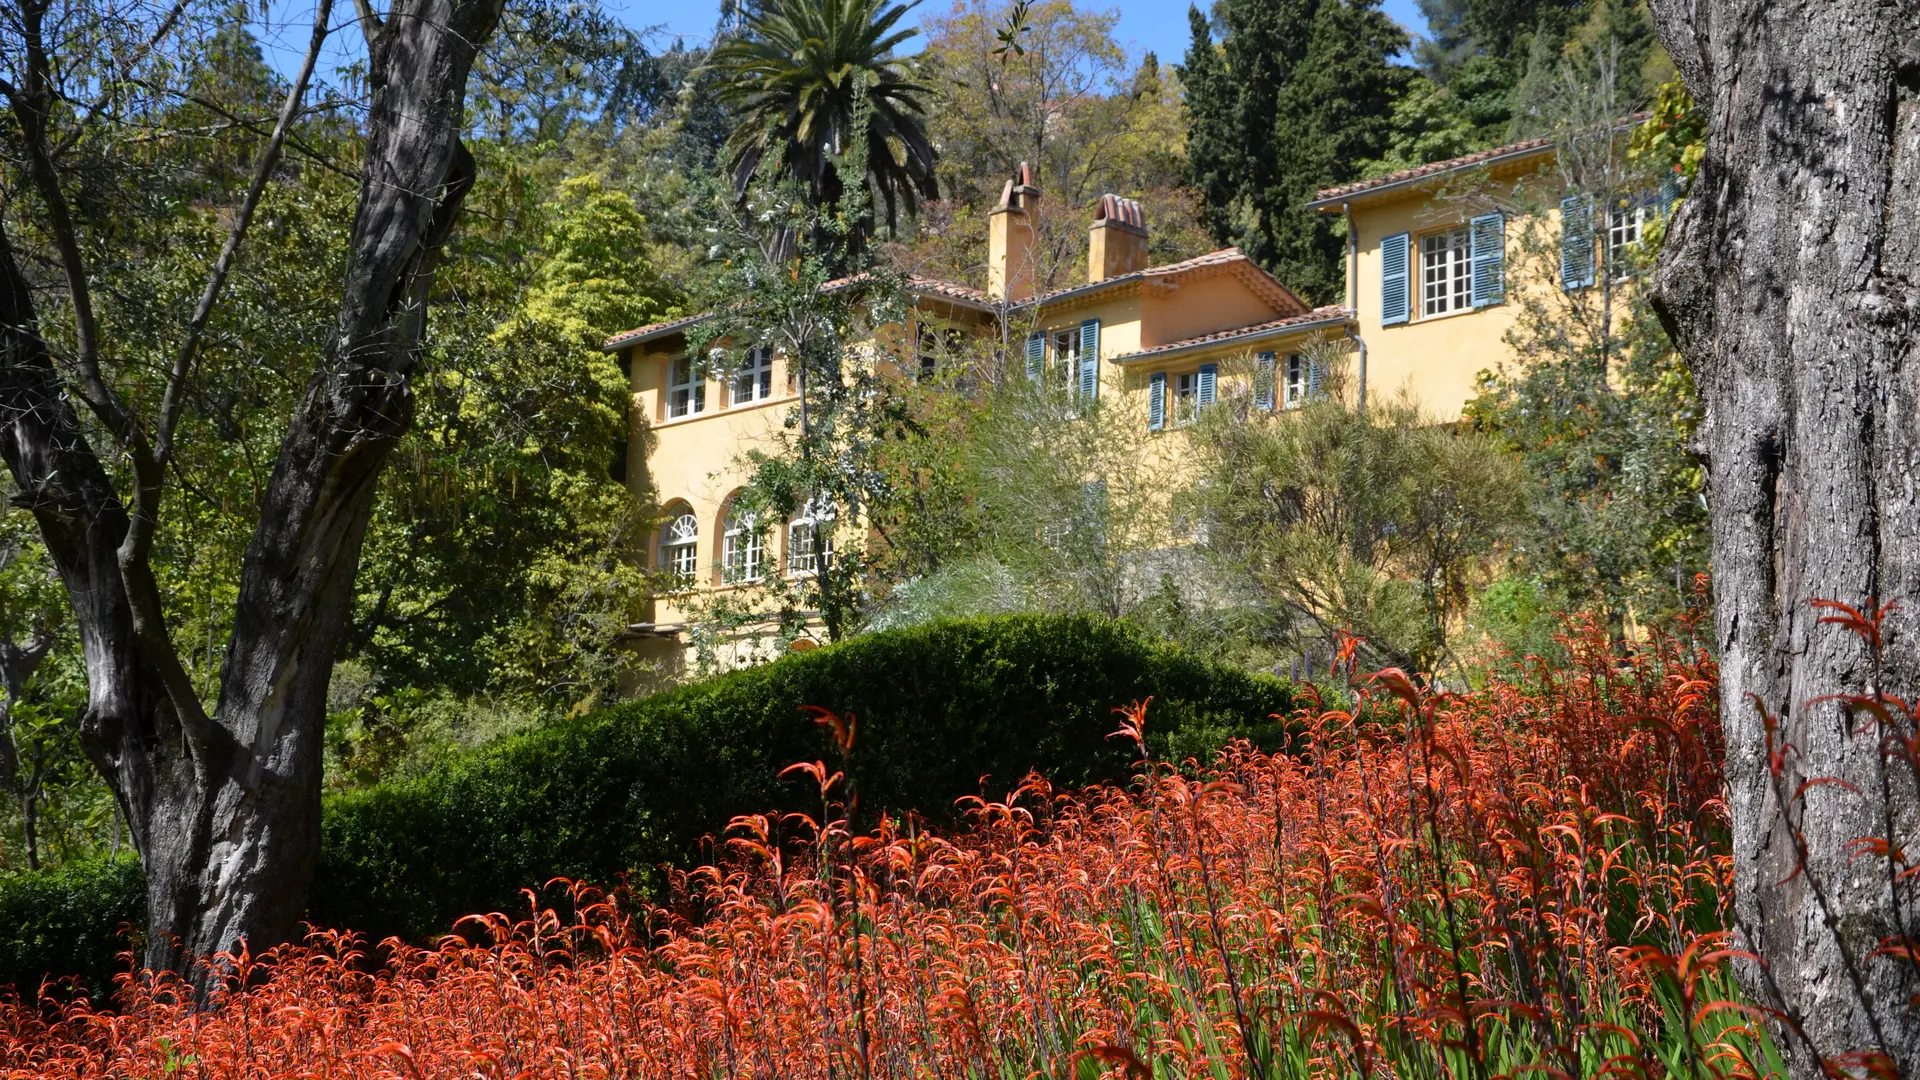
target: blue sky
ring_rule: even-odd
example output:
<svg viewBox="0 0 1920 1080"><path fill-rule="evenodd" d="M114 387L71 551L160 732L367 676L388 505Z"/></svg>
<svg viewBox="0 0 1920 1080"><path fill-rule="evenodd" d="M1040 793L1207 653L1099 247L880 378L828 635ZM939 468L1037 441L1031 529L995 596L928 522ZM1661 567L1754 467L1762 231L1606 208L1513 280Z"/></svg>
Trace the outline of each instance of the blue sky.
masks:
<svg viewBox="0 0 1920 1080"><path fill-rule="evenodd" d="M1111 5L1119 14L1117 36L1135 59L1150 49L1165 63L1180 63L1190 39L1188 12L1190 0L1127 0ZM637 28L657 27L662 34L655 47L665 48L675 36L684 36L690 43L705 42L717 19L719 0L602 0L607 9ZM269 0L269 19L255 27L271 64L288 74L297 67L310 31L313 8L311 0ZM348 0L336 0L334 16L340 31L331 36L328 53L320 65L321 78L359 52L358 36L344 22L353 10ZM1383 9L1413 34L1425 29L1415 0L1384 0ZM920 11L940 10L953 0L924 0ZM1100 0L1077 0L1087 6L1096 6Z"/></svg>
<svg viewBox="0 0 1920 1080"><path fill-rule="evenodd" d="M1135 58L1149 50L1155 51L1163 62L1179 63L1191 39L1188 16L1190 0L1129 0L1109 5L1120 14L1117 35ZM608 9L620 13L632 27L660 26L670 35L684 35L691 40L704 40L713 27L718 11L718 0L605 0ZM1384 0L1383 9L1411 32L1423 31L1425 25L1414 0ZM925 0L919 10L943 10L944 0ZM1079 0L1083 6L1098 8L1100 0Z"/></svg>

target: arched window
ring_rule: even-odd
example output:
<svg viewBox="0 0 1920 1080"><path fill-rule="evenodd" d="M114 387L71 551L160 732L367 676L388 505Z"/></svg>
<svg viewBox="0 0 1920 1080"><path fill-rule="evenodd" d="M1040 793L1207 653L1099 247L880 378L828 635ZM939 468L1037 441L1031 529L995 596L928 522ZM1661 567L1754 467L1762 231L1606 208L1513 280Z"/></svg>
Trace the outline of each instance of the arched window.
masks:
<svg viewBox="0 0 1920 1080"><path fill-rule="evenodd" d="M676 588L690 587L694 583L697 565L698 522L691 510L683 503L669 510L667 522L661 533L659 563L660 568L668 573Z"/></svg>
<svg viewBox="0 0 1920 1080"><path fill-rule="evenodd" d="M791 576L816 573L828 567L832 556L833 510L830 500L812 499L789 524L787 550L787 571Z"/></svg>
<svg viewBox="0 0 1920 1080"><path fill-rule="evenodd" d="M724 521L722 552L722 573L724 583L754 582L761 579L764 572L765 550L764 534L754 513L735 507L729 510Z"/></svg>

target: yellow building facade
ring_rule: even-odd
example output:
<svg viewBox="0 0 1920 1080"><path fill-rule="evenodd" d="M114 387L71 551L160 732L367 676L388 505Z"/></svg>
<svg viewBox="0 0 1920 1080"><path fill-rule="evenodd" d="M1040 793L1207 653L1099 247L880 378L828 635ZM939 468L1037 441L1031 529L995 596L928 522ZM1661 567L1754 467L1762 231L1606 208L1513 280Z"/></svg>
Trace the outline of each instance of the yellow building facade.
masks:
<svg viewBox="0 0 1920 1080"><path fill-rule="evenodd" d="M1086 282L1039 294L1037 227L1044 199L1024 168L1009 180L989 221L988 289L910 277L911 326L883 328L880 336L896 342L930 342L952 334L992 335L1009 343L1007 362L1079 399L1091 394L1162 438L1148 443L1152 454L1177 461L1184 443L1177 430L1200 410L1231 395L1251 409L1285 411L1318 393L1318 372L1303 354L1319 341L1347 352L1358 395L1409 392L1437 419L1452 420L1475 394L1477 373L1500 364L1514 319L1513 282L1514 221L1505 213L1439 194L1469 175L1519 185L1552 163L1552 145L1536 141L1321 192L1312 208L1343 216L1348 225L1347 292L1342 304L1313 308L1234 247L1169 265L1147 266L1148 227L1137 204L1108 194L1090 210ZM727 591L754 589L770 575L808 574L815 536L807 519L754 530L730 511L747 478L742 452L772 440L799 399L784 357L755 352L738 372L706 375L686 350L695 318L638 328L608 339L605 350L624 357L631 389L630 485L654 502L659 527L644 548L647 561L678 585L652 598L629 635L637 651L671 671L700 609ZM769 645L746 633L729 660L747 663Z"/></svg>

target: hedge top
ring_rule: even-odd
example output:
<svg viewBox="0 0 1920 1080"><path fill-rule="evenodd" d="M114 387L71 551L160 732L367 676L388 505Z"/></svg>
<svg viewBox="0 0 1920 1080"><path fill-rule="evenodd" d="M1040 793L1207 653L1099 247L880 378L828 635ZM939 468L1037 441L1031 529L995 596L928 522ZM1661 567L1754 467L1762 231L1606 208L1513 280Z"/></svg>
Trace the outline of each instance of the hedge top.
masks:
<svg viewBox="0 0 1920 1080"><path fill-rule="evenodd" d="M1288 686L1276 679L1210 663L1103 620L1082 617L1012 616L886 631L636 701L494 743L454 758L420 778L327 797L322 850L308 917L317 925L428 941L467 913L526 910L521 890L559 876L611 884L632 873L638 886L656 886L662 865L688 865L736 814L820 810L817 786L779 773L795 761L835 760L830 738L802 709L812 705L859 718L851 768L864 812L946 816L963 795L1003 796L1035 769L1062 787L1128 776L1135 750L1106 736L1117 727L1114 708L1150 697L1148 736L1155 757L1175 760L1207 753L1237 735L1273 748L1293 703ZM144 922L143 889L137 863L127 858L0 880L0 982L31 990L43 974L80 974L97 993L118 969L121 924Z"/></svg>
<svg viewBox="0 0 1920 1080"><path fill-rule="evenodd" d="M866 811L945 815L962 795L1006 793L1034 768L1062 786L1126 776L1133 750L1110 739L1116 707L1151 697L1149 736L1157 757L1205 753L1236 734L1276 742L1292 699L1284 682L1197 659L1108 621L1082 617L1009 616L946 622L870 635L626 704L484 747L416 780L335 796L326 809L321 867L311 911L315 923L420 939L443 931L462 913L522 909L521 888L559 876L609 883L626 873L686 862L735 815L783 810L818 811L818 789L778 773L793 762L834 759L830 738L802 710L813 705L859 719L851 771Z"/></svg>

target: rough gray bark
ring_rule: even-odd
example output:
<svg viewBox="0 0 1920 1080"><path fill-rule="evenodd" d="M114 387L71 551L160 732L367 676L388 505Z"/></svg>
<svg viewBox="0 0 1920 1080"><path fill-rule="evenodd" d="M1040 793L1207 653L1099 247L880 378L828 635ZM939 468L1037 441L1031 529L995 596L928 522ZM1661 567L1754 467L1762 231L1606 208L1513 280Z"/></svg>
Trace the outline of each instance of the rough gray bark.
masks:
<svg viewBox="0 0 1920 1080"><path fill-rule="evenodd" d="M338 321L281 445L242 570L235 624L224 661L220 694L210 714L184 682L147 561L171 425L164 414L151 436L109 394L83 344L75 387L67 386L41 333L31 291L4 236L0 234L0 449L16 481L19 502L34 512L73 606L90 683L82 741L116 793L146 870L150 916L147 964L168 968L245 942L256 950L287 939L297 927L317 857L325 696L380 471L412 418L412 393L434 264L472 179L473 161L459 141L468 72L499 16L503 0L397 0L384 22L363 9L371 96L362 182ZM70 392L94 412L134 458L134 510L130 513L88 441ZM50 145L34 118L35 86L7 88L30 144ZM70 262L66 274L78 308L86 285ZM59 213L57 182L38 186L52 213Z"/></svg>
<svg viewBox="0 0 1920 1080"><path fill-rule="evenodd" d="M1882 1052L1903 1077L1920 1077L1920 975L1912 964L1874 951L1891 939L1920 933L1919 880L1896 885L1886 856L1855 852L1854 840L1892 835L1911 860L1920 855L1912 768L1882 759L1872 717L1820 696L1868 691L1876 680L1872 652L1855 634L1819 622L1813 599L1900 605L1888 618L1879 687L1910 702L1920 698L1920 383L1913 342L1920 297L1920 4L1914 0L1769 3L1758 0L1652 0L1659 31L1710 125L1704 165L1675 219L1655 278L1655 302L1690 366L1707 409L1697 445L1707 464L1713 523L1713 566L1740 934L1766 965L1743 965L1740 977L1753 1000L1785 1010L1805 1036L1782 1035L1797 1077L1820 1077L1819 1057ZM1790 744L1777 779L1769 767L1767 732L1755 698L1778 715L1777 746ZM1799 792L1804 780L1836 776L1858 790L1827 783ZM1913 719L1895 715L1910 739Z"/></svg>

